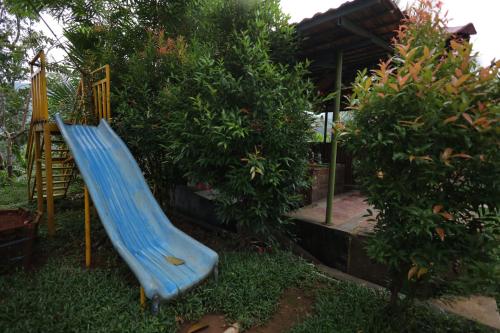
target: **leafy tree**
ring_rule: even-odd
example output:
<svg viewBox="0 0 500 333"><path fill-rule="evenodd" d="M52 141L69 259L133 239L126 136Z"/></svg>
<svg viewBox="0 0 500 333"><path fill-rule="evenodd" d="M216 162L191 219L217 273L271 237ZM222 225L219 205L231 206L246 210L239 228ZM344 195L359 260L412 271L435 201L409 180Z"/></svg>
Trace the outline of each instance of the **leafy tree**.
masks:
<svg viewBox="0 0 500 333"><path fill-rule="evenodd" d="M218 191L217 201L220 215L227 221L237 222L239 226L263 236L270 237L284 222L282 215L298 204L300 199L299 191L307 186L306 180L308 143L312 136L311 126L313 118L305 111L312 110L313 86L303 78L307 72L303 63L291 67L271 61L270 32L265 22L258 17L253 23L257 26L242 32L235 32L233 39L235 43L224 59L207 56L198 59L193 73L183 81L184 89L190 93L178 109L168 114L167 131L169 138L168 144L175 163L190 181L208 183ZM172 100L179 102L175 96L167 93L165 106Z"/></svg>
<svg viewBox="0 0 500 333"><path fill-rule="evenodd" d="M265 234L271 225L278 226L282 223L281 215L297 203L299 190L305 186L307 149L311 120L305 111L311 111L312 85L303 79L307 69L304 64L295 64L295 31L281 11L277 0L244 1L236 0L191 0L135 1L125 2L113 0L91 1L32 1L32 6L23 6L21 2L11 0L19 11L47 10L67 24L65 34L70 43L67 47L72 62L85 72L107 63L111 65L113 125L130 147L159 199L165 200L169 185L189 181L205 181L216 187L220 193L218 201L221 214L226 220L234 220ZM61 94L67 90L59 86Z"/></svg>
<svg viewBox="0 0 500 333"><path fill-rule="evenodd" d="M0 2L0 118L0 137L5 143L5 159L0 151L0 170L6 163L7 174L10 179L13 175L14 165L14 155L20 156L20 147L22 135L26 128L30 104L30 95L29 88L23 84L28 78L28 68L27 59L29 52L33 53L41 45L48 40L32 29L32 22L17 15L12 14L4 4Z"/></svg>
<svg viewBox="0 0 500 333"><path fill-rule="evenodd" d="M369 203L375 207L375 233L368 246L370 256L389 267L392 281L392 303L396 303L398 291L404 290L410 298L435 296L451 290L463 293L480 290L488 279L499 282L498 258L500 223L499 211L500 195L499 117L500 113L500 94L499 61L484 68L479 67L469 42L450 39L445 29L446 21L440 16L440 4L423 0L410 10L408 20L400 27L395 44L395 55L371 74L363 72L357 77L351 99L354 116L350 131L351 144L356 154L358 180L367 196Z"/></svg>

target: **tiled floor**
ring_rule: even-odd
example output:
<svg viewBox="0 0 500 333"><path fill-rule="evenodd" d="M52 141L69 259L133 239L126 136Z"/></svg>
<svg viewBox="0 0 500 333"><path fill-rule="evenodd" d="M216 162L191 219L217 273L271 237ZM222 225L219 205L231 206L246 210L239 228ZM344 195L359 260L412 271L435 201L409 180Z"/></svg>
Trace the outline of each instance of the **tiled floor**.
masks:
<svg viewBox="0 0 500 333"><path fill-rule="evenodd" d="M370 206L364 200L366 199L357 191L350 191L352 192L343 193L335 196L333 200L333 215L331 228L338 229L353 234L368 233L373 230L373 222L367 221L370 217L365 217ZM324 198L309 205L301 208L289 214L290 217L312 223L325 224L326 216L327 200Z"/></svg>

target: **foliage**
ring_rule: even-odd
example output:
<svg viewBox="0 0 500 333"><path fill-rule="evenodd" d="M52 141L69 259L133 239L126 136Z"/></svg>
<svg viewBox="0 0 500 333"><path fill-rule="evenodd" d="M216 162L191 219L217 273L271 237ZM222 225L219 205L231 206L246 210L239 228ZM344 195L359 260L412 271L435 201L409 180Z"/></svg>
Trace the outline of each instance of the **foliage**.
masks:
<svg viewBox="0 0 500 333"><path fill-rule="evenodd" d="M334 332L339 333L350 333L354 332L375 333L418 333L422 332L433 333L480 333L492 332L496 331L456 316L444 313L423 305L415 306L405 309L399 313L392 312L388 314L384 306L387 301L387 294L348 283L331 284L328 287L318 290L313 314L291 330L291 333L307 333L311 332L324 333Z"/></svg>
<svg viewBox="0 0 500 333"><path fill-rule="evenodd" d="M182 83L189 94L183 102L168 92L164 105L169 105L173 99L183 103L176 110L168 114L167 132L169 136L168 144L174 158L174 162L185 174L186 178L195 183L202 182L209 184L218 191L219 214L227 221L236 221L241 226L266 236L283 222L282 215L296 205L301 198L296 194L306 186L308 142L312 135L311 126L312 118L306 111L312 109L312 85L303 79L306 72L303 63L290 67L270 61L269 38L263 21L258 20L254 23L265 27L256 28L253 37L249 31L236 33L232 50L222 60L203 55L195 64L195 72Z"/></svg>
<svg viewBox="0 0 500 333"><path fill-rule="evenodd" d="M28 79L28 68L27 59L29 54L34 54L39 47L49 40L32 28L33 22L10 12L3 2L0 5L0 139L6 143L0 146L0 170L6 168L8 178L12 178L19 165L19 160L14 157L19 155L23 142L25 126L27 122L30 98L30 91L22 82Z"/></svg>
<svg viewBox="0 0 500 333"><path fill-rule="evenodd" d="M467 41L450 40L445 30L445 22L440 16L440 4L423 0L410 10L409 17L399 30L395 45L395 55L370 75L364 72L357 76L351 101L354 114L350 140L357 157L357 178L368 198L369 203L375 207L376 232L368 248L369 254L378 261L388 265L392 274L393 302L403 286L409 296L429 297L453 288L458 292L483 291L486 271L490 274L490 281L499 281L498 271L500 180L499 132L500 96L499 61L488 67L480 69ZM470 283L468 289L463 282L468 279ZM481 275L468 273L481 271ZM461 281L461 286L452 282Z"/></svg>
<svg viewBox="0 0 500 333"><path fill-rule="evenodd" d="M78 101L76 93L77 87L80 80L73 75L67 75L60 73L50 73L47 79L47 87L48 103L49 117L51 117L57 113L59 113L64 116L75 116L75 110Z"/></svg>
<svg viewBox="0 0 500 333"><path fill-rule="evenodd" d="M280 226L282 214L298 202L300 189L305 186L306 148L311 120L304 112L312 109L312 85L301 78L307 73L305 64L295 64L295 31L281 11L277 0L250 1L233 0L136 2L126 3L111 0L88 3L84 11L80 1L45 3L45 8L67 23L66 36L71 43L68 47L72 61L81 68L90 69L109 63L112 70L111 77L113 125L131 149L160 201L165 202L170 184L205 181L218 189L220 211L225 220L236 221L267 235L266 225Z"/></svg>

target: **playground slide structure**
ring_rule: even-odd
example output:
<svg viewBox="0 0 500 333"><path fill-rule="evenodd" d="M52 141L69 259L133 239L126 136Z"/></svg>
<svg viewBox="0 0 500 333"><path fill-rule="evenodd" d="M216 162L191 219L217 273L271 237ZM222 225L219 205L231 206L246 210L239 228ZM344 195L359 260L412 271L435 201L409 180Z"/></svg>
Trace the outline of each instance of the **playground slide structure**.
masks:
<svg viewBox="0 0 500 333"><path fill-rule="evenodd" d="M66 125L58 114L55 121L69 148L89 191L102 223L115 248L137 277L147 297L153 301L153 310L157 309L160 300L169 300L197 284L212 273L217 274L218 255L212 250L175 228L166 216L152 194L139 167L125 144L103 118L98 126Z"/></svg>

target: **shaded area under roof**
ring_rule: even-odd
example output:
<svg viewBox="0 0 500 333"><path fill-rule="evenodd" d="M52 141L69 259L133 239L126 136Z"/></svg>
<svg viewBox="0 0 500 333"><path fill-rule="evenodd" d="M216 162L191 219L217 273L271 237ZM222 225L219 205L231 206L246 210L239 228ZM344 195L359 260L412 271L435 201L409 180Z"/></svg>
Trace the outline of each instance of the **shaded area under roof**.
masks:
<svg viewBox="0 0 500 333"><path fill-rule="evenodd" d="M391 53L390 43L404 15L395 3L391 0L354 0L344 3L339 7L315 15L311 18L305 19L297 24L297 29L302 39L299 51L299 57L311 60L311 69L313 76L317 78L334 69L335 65L334 55L336 50L342 49L344 54L343 75L346 80L354 76L357 70L377 64L380 59L385 57Z"/></svg>
<svg viewBox="0 0 500 333"><path fill-rule="evenodd" d="M393 0L353 0L344 3L337 8L333 8L303 20L296 25L297 30L301 37L301 41L299 49L299 58L304 59L309 59L311 63L310 69L319 89L323 91L330 89L334 79L335 59L335 52L339 49L343 50L343 65L342 74L344 83L353 81L357 71L364 68L372 68L378 64L381 59L385 59L392 54L391 41L405 15ZM468 39L472 35L476 34L476 30L472 22L462 26L452 27L447 27L447 31L453 35Z"/></svg>

